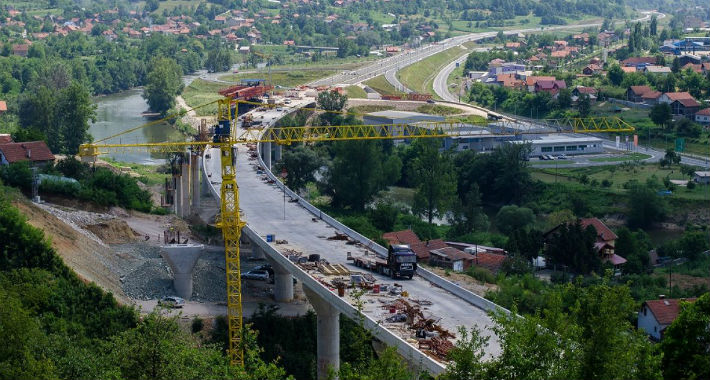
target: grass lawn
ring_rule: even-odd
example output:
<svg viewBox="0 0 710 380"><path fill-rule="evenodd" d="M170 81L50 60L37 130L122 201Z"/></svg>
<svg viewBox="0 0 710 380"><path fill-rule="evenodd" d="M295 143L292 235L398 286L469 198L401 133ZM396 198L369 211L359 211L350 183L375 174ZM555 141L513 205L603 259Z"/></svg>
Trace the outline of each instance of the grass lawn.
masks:
<svg viewBox="0 0 710 380"><path fill-rule="evenodd" d="M130 167L132 171L140 175L138 180L149 186L163 184L167 174L160 173L158 172L159 166L152 165L148 165L116 161L108 157L103 157L100 159L117 168L124 167Z"/></svg>
<svg viewBox="0 0 710 380"><path fill-rule="evenodd" d="M627 182L634 180L643 183L655 176L660 185L658 190L664 190L662 183L664 178L687 181L688 177L682 174L677 166L670 168L661 168L656 164L642 164L625 163L617 165L575 168L532 168L533 177L544 182L553 182L557 172L557 181L566 181L579 183L579 179L586 174L591 187L592 182L600 183L604 180L610 181L611 185L606 189L611 193L622 194L628 191L622 187ZM669 197L688 200L710 200L710 193L707 186L696 186L693 190L678 186ZM605 189L597 185L596 189Z"/></svg>
<svg viewBox="0 0 710 380"><path fill-rule="evenodd" d="M361 105L359 106L355 106L348 108L348 111L358 114L364 114L372 112L378 112L383 111L392 110L396 108L395 106L379 105Z"/></svg>
<svg viewBox="0 0 710 380"><path fill-rule="evenodd" d="M383 74L379 76L375 77L362 83L369 86L376 91L382 95L399 95L403 94L403 93L395 89L386 79Z"/></svg>
<svg viewBox="0 0 710 380"><path fill-rule="evenodd" d="M219 90L229 86L222 83L216 83L207 81L200 79L195 79L191 84L184 89L182 95L187 105L193 107L223 98L216 92ZM217 106L216 103L196 110L197 115L202 116L212 116L216 114L217 110Z"/></svg>
<svg viewBox="0 0 710 380"><path fill-rule="evenodd" d="M423 60L404 68L397 73L398 78L405 86L418 93L427 93L434 94L433 87L433 80L442 68L446 65L462 55L470 52L470 50L456 46L454 47L433 55Z"/></svg>
<svg viewBox="0 0 710 380"><path fill-rule="evenodd" d="M335 73L335 70L292 70L288 71L272 71L270 77L267 71L263 71L259 73L246 73L230 74L219 77L222 80L237 82L242 79L246 79L259 78L268 80L271 79L274 85L290 88L305 84L315 80L329 76Z"/></svg>
<svg viewBox="0 0 710 380"><path fill-rule="evenodd" d="M352 85L354 86L349 86L345 88L345 91L349 98L359 98L366 99L367 95L365 91L361 88L358 86L356 86Z"/></svg>
<svg viewBox="0 0 710 380"><path fill-rule="evenodd" d="M477 115L465 115L459 116L450 117L445 120L448 122L454 122L474 124L483 125L483 124L487 125L488 123L487 119L481 116Z"/></svg>
<svg viewBox="0 0 710 380"><path fill-rule="evenodd" d="M651 157L651 155L640 153L628 153L630 154L625 154L613 157L592 158L588 161L595 162L615 162L622 161L639 160L643 160Z"/></svg>
<svg viewBox="0 0 710 380"><path fill-rule="evenodd" d="M461 109L446 106L438 105L426 104L419 106L416 110L416 112L444 116L448 116L462 113Z"/></svg>

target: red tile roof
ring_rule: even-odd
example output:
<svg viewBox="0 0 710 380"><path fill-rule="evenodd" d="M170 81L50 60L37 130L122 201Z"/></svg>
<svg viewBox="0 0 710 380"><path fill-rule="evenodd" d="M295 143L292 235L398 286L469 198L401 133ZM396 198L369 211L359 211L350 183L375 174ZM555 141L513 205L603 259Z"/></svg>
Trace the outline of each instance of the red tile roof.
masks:
<svg viewBox="0 0 710 380"><path fill-rule="evenodd" d="M706 108L697 112L695 115L708 116L710 116L710 108Z"/></svg>
<svg viewBox="0 0 710 380"><path fill-rule="evenodd" d="M390 232L383 234L383 239L387 240L391 244L408 244L410 245L421 242L417 235L413 231L408 229L409 230L404 230L400 231Z"/></svg>
<svg viewBox="0 0 710 380"><path fill-rule="evenodd" d="M32 142L8 143L0 144L0 152L9 163L30 160L34 162L49 161L53 161L55 157L43 141L34 141Z"/></svg>
<svg viewBox="0 0 710 380"><path fill-rule="evenodd" d="M648 86L644 85L642 86L630 86L631 91L636 95L642 95L654 91Z"/></svg>
<svg viewBox="0 0 710 380"><path fill-rule="evenodd" d="M604 241L610 241L615 240L619 237L612 231L602 222L596 218L584 218L579 220L582 228L586 229L590 224L594 227L597 232L598 236Z"/></svg>
<svg viewBox="0 0 710 380"><path fill-rule="evenodd" d="M13 140L10 134L0 134L0 144L12 143L13 141Z"/></svg>
<svg viewBox="0 0 710 380"><path fill-rule="evenodd" d="M431 249L430 252L432 254L438 254L447 257L450 261L465 260L474 260L474 256L468 253L464 252L452 247L446 247L442 248L436 249Z"/></svg>
<svg viewBox="0 0 710 380"><path fill-rule="evenodd" d="M623 64L629 66L629 65L650 64L656 64L657 60L655 57L631 57L624 60L622 62Z"/></svg>
<svg viewBox="0 0 710 380"><path fill-rule="evenodd" d="M485 268L489 270L493 273L497 273L500 269L504 260L507 259L505 255L494 254L481 252L475 255L472 263L477 266Z"/></svg>
<svg viewBox="0 0 710 380"><path fill-rule="evenodd" d="M419 260L427 260L430 256L430 250L443 248L447 247L446 243L440 239L436 239L425 242L421 242L410 244L410 248L414 251L416 255Z"/></svg>
<svg viewBox="0 0 710 380"><path fill-rule="evenodd" d="M552 76L529 76L527 77L526 78L526 85L530 86L534 86L538 81L554 81L556 78Z"/></svg>
<svg viewBox="0 0 710 380"><path fill-rule="evenodd" d="M682 104L683 106L688 107L700 107L700 103L698 103L695 99L691 99L684 98L680 99L674 100Z"/></svg>
<svg viewBox="0 0 710 380"><path fill-rule="evenodd" d="M0 101L0 112L4 112L7 111L7 106L6 101Z"/></svg>
<svg viewBox="0 0 710 380"><path fill-rule="evenodd" d="M672 102L676 100L687 99L694 99L691 94L688 93L690 92L668 92L663 95L666 95L669 99Z"/></svg>
<svg viewBox="0 0 710 380"><path fill-rule="evenodd" d="M649 308L660 325L670 325L677 317L680 311L680 303L681 299L661 299L657 300L651 300L644 302L643 306ZM696 297L683 300L689 302L696 302Z"/></svg>

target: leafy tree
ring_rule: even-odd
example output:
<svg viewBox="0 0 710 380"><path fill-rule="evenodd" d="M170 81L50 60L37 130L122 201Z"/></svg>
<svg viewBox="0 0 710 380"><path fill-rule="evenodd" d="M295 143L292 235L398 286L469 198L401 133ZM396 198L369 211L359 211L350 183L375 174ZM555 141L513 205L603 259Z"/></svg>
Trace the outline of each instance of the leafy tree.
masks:
<svg viewBox="0 0 710 380"><path fill-rule="evenodd" d="M378 191L382 189L384 180L382 166L382 151L378 142L368 141L350 141L346 142L334 142L333 149L335 156L326 175L326 182L333 196L333 204L339 206L348 206L358 210L364 210L366 205Z"/></svg>
<svg viewBox="0 0 710 380"><path fill-rule="evenodd" d="M449 362L445 373L441 375L441 380L467 380L486 379L486 367L482 360L489 338L481 335L481 331L476 326L472 326L469 331L463 326L458 329L459 335L459 339L451 350L448 355Z"/></svg>
<svg viewBox="0 0 710 380"><path fill-rule="evenodd" d="M656 36L657 34L657 24L658 26L657 18L654 14L651 19L650 25L649 28L649 32L651 36Z"/></svg>
<svg viewBox="0 0 710 380"><path fill-rule="evenodd" d="M229 70L232 65L232 57L228 49L220 48L209 50L207 58L205 62L205 68L210 72L214 72L225 71Z"/></svg>
<svg viewBox="0 0 710 380"><path fill-rule="evenodd" d="M28 161L21 161L6 165L0 166L0 179L7 185L20 188L25 191L31 190L33 173L32 172Z"/></svg>
<svg viewBox="0 0 710 380"><path fill-rule="evenodd" d="M62 137L62 147L61 152L73 155L78 153L79 145L92 140L88 132L90 119L93 123L96 119L96 105L91 101L88 90L82 85L77 82L72 82L69 86L61 91L57 106L58 117L61 128L60 132Z"/></svg>
<svg viewBox="0 0 710 380"><path fill-rule="evenodd" d="M143 96L147 101L152 110L159 113L164 116L175 105L175 97L183 90L183 85L181 77L182 71L180 67L173 59L161 57L154 59L151 63L150 71L148 72Z"/></svg>
<svg viewBox="0 0 710 380"><path fill-rule="evenodd" d="M624 265L623 269L625 273L631 273L640 274L646 272L650 265L648 252L648 248L644 243L644 241L638 238L636 234L631 232L628 228L623 227L617 231L618 240L616 240L615 247L615 253L627 259L627 263Z"/></svg>
<svg viewBox="0 0 710 380"><path fill-rule="evenodd" d="M500 208L496 216L495 223L498 230L507 235L516 230L526 230L535 222L535 215L531 209L524 207L519 207L515 205L507 205Z"/></svg>
<svg viewBox="0 0 710 380"><path fill-rule="evenodd" d="M591 102L590 98L588 94L582 94L578 99L578 101L577 106L580 117L588 117L591 111Z"/></svg>
<svg viewBox="0 0 710 380"><path fill-rule="evenodd" d="M529 231L522 229L517 229L511 233L505 247L508 252L522 255L528 262L538 257L543 247L543 237L541 232L533 229Z"/></svg>
<svg viewBox="0 0 710 380"><path fill-rule="evenodd" d="M624 72L618 64L613 64L609 69L607 73L607 77L610 82L614 85L619 87L624 79Z"/></svg>
<svg viewBox="0 0 710 380"><path fill-rule="evenodd" d="M341 94L335 91L323 91L318 94L317 103L319 108L329 112L323 113L320 117L324 125L341 125L343 117L338 113L343 110L347 100L347 95Z"/></svg>
<svg viewBox="0 0 710 380"><path fill-rule="evenodd" d="M598 271L602 265L599 257L593 246L597 235L596 231L591 225L584 230L578 220L576 223L561 225L547 237L546 256L548 260L551 264L564 265L570 268L574 272L582 274L587 274L593 271Z"/></svg>
<svg viewBox="0 0 710 380"><path fill-rule="evenodd" d="M374 208L369 211L369 218L374 226L380 230L385 232L392 231L397 220L400 210L390 203L381 201L376 204Z"/></svg>
<svg viewBox="0 0 710 380"><path fill-rule="evenodd" d="M277 171L286 170L288 174L286 178L286 182L289 187L297 192L303 190L308 182L315 182L314 174L320 167L324 165L324 162L316 152L312 149L303 145L298 145L292 149L284 150L282 161L277 164Z"/></svg>
<svg viewBox="0 0 710 380"><path fill-rule="evenodd" d="M663 128L665 126L671 121L672 117L672 111L670 105L666 103L660 103L653 106L650 111L649 116L654 123L655 124Z"/></svg>
<svg viewBox="0 0 710 380"><path fill-rule="evenodd" d="M665 213L665 201L656 194L656 190L644 185L638 184L631 187L628 194L629 198L629 210L627 224L632 228L646 228L655 223L663 220Z"/></svg>
<svg viewBox="0 0 710 380"><path fill-rule="evenodd" d="M413 207L413 211L423 213L431 225L434 216L442 216L448 211L455 196L456 186L452 163L448 155L439 152L440 141L431 139L417 140L414 144L418 153L417 157L413 160L411 169L413 174L411 176L417 187Z"/></svg>
<svg viewBox="0 0 710 380"><path fill-rule="evenodd" d="M488 217L482 208L481 195L477 183L473 183L469 191L461 197L455 201L450 214L450 220L451 228L449 232L450 237L456 238L474 231L479 231L488 229L489 225Z"/></svg>
<svg viewBox="0 0 710 380"><path fill-rule="evenodd" d="M571 91L567 88L565 88L560 90L558 94L557 101L558 107L561 109L566 109L570 107L572 103L572 95Z"/></svg>
<svg viewBox="0 0 710 380"><path fill-rule="evenodd" d="M669 164L676 164L676 165L680 163L682 157L671 148L667 148L664 157L666 159Z"/></svg>
<svg viewBox="0 0 710 380"><path fill-rule="evenodd" d="M685 231L684 233L678 242L678 248L679 252L682 252L682 256L692 261L696 260L701 256L704 251L708 250L709 246L706 232L702 231Z"/></svg>
<svg viewBox="0 0 710 380"><path fill-rule="evenodd" d="M681 302L681 310L677 319L666 329L660 346L663 353L663 365L664 379L703 379L710 378L710 357L708 353L710 349L710 331L708 327L710 323L710 293L705 293L693 303Z"/></svg>

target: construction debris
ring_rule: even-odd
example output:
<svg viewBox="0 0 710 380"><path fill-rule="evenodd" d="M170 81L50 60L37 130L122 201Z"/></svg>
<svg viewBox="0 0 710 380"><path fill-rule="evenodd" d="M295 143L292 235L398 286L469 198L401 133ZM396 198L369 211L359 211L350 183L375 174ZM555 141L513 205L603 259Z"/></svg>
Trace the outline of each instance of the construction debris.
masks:
<svg viewBox="0 0 710 380"><path fill-rule="evenodd" d="M337 264L333 265L327 264L326 263L317 265L319 271L326 275L350 275L350 270L345 267L345 266L341 264Z"/></svg>
<svg viewBox="0 0 710 380"><path fill-rule="evenodd" d="M327 240L347 240L349 239L347 235L337 232L332 236L327 238Z"/></svg>

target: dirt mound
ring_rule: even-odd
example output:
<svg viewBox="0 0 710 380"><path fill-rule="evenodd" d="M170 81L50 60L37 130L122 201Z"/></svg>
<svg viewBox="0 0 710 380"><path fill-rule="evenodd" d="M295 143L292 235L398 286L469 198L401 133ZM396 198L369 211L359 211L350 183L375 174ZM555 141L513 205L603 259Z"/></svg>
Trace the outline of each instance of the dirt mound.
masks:
<svg viewBox="0 0 710 380"><path fill-rule="evenodd" d="M47 239L51 241L53 247L67 265L75 271L80 278L93 282L105 290L112 293L123 303L130 303L121 287L119 276L120 268L120 260L113 250L90 233L74 226L32 203L24 201L18 201L13 204L27 217L30 224L43 230Z"/></svg>
<svg viewBox="0 0 710 380"><path fill-rule="evenodd" d="M90 231L105 243L110 244L120 244L133 242L138 238L137 234L131 229L126 221L117 219L105 219L97 223L85 225L82 227Z"/></svg>

